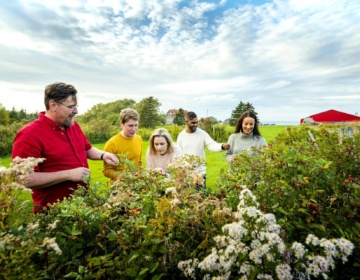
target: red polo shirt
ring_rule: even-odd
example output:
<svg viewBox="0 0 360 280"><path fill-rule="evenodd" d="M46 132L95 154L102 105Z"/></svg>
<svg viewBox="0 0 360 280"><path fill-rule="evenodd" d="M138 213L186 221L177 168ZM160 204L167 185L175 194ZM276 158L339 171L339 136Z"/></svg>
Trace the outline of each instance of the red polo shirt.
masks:
<svg viewBox="0 0 360 280"><path fill-rule="evenodd" d="M50 172L67 170L79 167L84 167L88 168L87 157L86 151L92 147L76 121L73 126L67 127L63 130L52 120L45 116L45 112L41 112L38 119L28 124L21 130L17 134L15 138L12 153L12 158L18 157L25 158L30 157L47 159L34 168L36 172ZM41 210L49 203L52 204L58 200L70 196L74 191L70 189L77 189L78 184L85 185L81 182L66 181L61 183L40 189L32 189L32 195L34 207L34 212Z"/></svg>

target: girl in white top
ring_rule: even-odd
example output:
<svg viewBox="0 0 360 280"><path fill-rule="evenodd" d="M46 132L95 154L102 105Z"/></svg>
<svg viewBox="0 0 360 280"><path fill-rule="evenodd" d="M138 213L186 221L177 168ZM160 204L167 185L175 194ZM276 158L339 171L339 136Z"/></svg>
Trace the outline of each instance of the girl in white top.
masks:
<svg viewBox="0 0 360 280"><path fill-rule="evenodd" d="M168 164L172 162L175 157L179 157L183 156L183 152L179 146L173 143L172 138L169 133L165 128L157 128L153 133L150 138L149 145L146 156L146 169L156 169L161 173L165 175L167 171Z"/></svg>

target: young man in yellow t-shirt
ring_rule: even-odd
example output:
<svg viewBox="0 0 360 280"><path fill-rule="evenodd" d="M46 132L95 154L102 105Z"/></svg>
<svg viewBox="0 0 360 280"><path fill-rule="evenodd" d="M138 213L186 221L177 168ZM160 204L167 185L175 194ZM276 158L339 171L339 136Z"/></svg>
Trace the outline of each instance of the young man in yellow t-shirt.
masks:
<svg viewBox="0 0 360 280"><path fill-rule="evenodd" d="M111 153L116 154L125 154L127 159L133 162L137 166L141 167L142 163L141 159L142 153L142 139L139 135L135 135L138 129L139 116L136 110L129 108L125 108L120 113L120 125L122 129L120 132L111 138L106 142L104 150ZM102 171L104 175L114 181L121 173L123 169L122 165L113 166L109 165L104 162Z"/></svg>

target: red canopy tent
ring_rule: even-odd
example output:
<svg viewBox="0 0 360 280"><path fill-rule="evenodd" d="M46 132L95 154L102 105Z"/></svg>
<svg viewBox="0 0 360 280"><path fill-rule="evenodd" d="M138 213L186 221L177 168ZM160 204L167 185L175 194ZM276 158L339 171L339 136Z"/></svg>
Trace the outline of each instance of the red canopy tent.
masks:
<svg viewBox="0 0 360 280"><path fill-rule="evenodd" d="M350 114L334 110L329 110L327 111L322 112L306 117L312 119L316 122L321 123L338 123L349 122L353 122L355 121L360 122L360 117L355 115ZM300 119L300 123L303 123L305 118Z"/></svg>

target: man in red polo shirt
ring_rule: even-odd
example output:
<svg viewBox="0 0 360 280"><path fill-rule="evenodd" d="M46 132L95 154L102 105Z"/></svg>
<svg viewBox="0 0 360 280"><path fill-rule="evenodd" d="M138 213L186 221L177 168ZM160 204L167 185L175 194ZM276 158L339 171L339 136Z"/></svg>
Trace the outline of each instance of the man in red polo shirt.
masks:
<svg viewBox="0 0 360 280"><path fill-rule="evenodd" d="M31 157L38 158L45 158L44 161L34 168L34 172L28 176L26 187L31 188L34 207L33 211L36 212L46 208L48 204L52 204L65 197L69 197L77 187L77 185L86 185L83 181L86 176L90 175L90 171L88 167L87 159L98 160L102 160L110 165L115 165L119 162L117 157L113 154L101 151L91 145L82 131L79 125L74 121L74 116L78 113L77 106L77 90L71 85L63 83L55 83L46 86L44 100L46 111L40 113L38 119L28 124L21 130L17 134L15 138L12 153L12 158L18 157L23 158Z"/></svg>

